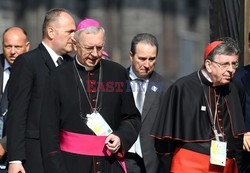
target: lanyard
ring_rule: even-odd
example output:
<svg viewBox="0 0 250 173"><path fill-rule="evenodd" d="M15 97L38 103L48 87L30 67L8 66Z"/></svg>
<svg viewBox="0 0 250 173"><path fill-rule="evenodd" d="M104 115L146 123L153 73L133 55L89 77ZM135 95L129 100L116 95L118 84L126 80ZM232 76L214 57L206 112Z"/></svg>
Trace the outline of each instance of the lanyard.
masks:
<svg viewBox="0 0 250 173"><path fill-rule="evenodd" d="M102 78L102 71L101 60L100 62L100 66L99 77L99 81L97 91L97 96L96 100L95 107L93 107L90 101L90 99L88 95L85 87L83 83L82 79L76 66L75 60L74 63L73 62L75 69L75 70L77 73L79 79L82 86L87 99L92 111L94 112L97 111L97 104L99 99L100 87L101 83L100 85Z"/></svg>
<svg viewBox="0 0 250 173"><path fill-rule="evenodd" d="M220 134L218 134L218 130L217 132L215 124L216 123L217 111L218 105L220 98L220 93L215 105L215 109L214 116L213 115L211 107L209 104L207 95L204 88L204 85L201 80L200 75L198 70L197 73L197 74L202 87L203 92L205 97L206 103L209 110L209 115L210 113L209 117L212 127L213 130L215 134L216 141L221 141L219 140L219 136L220 136L224 137Z"/></svg>

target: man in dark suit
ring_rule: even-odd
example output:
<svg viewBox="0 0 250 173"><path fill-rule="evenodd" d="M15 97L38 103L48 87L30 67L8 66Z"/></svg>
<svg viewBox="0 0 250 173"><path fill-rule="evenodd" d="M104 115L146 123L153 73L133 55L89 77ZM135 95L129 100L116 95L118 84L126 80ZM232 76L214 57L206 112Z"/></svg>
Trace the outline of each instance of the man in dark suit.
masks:
<svg viewBox="0 0 250 173"><path fill-rule="evenodd" d="M26 31L21 28L17 27L11 27L6 29L3 33L3 40L2 42L3 52L0 56L0 161L1 159L0 168L1 172L5 172L6 168L6 152L7 138L5 130L5 123L8 103L7 96L7 89L5 89L9 78L11 65L13 64L18 55L19 55L28 51L30 46L30 42L28 40Z"/></svg>
<svg viewBox="0 0 250 173"><path fill-rule="evenodd" d="M8 139L7 143L8 153L9 167L8 169L9 173L17 173L21 172L32 173L44 173L40 148L40 137L39 135L42 100L44 93L44 87L46 78L51 70L52 70L62 63L61 61L69 61L73 58L65 54L72 52L73 48L72 38L75 30L75 22L70 13L64 9L56 8L47 12L43 24L43 39L41 44L35 49L19 56L13 65L9 82L8 93L9 105L7 121L7 133Z"/></svg>
<svg viewBox="0 0 250 173"><path fill-rule="evenodd" d="M131 66L129 70L130 83L136 105L141 114L142 127L138 138L136 142L125 156L126 165L129 173L155 173L160 172L160 164L154 149L154 139L150 135L150 131L155 119L156 115L160 102L161 95L165 93L170 84L171 83L165 80L156 72L154 70L158 52L158 44L157 40L153 35L146 33L142 33L137 35L132 39L130 54Z"/></svg>
<svg viewBox="0 0 250 173"><path fill-rule="evenodd" d="M244 118L246 130L247 130L247 133L244 134L243 143L243 149L245 150L243 154L243 161L241 173L246 173L250 172L250 65L246 65L246 66L237 69L237 70L235 74L234 79L238 81L244 86L246 99L245 106L245 118Z"/></svg>

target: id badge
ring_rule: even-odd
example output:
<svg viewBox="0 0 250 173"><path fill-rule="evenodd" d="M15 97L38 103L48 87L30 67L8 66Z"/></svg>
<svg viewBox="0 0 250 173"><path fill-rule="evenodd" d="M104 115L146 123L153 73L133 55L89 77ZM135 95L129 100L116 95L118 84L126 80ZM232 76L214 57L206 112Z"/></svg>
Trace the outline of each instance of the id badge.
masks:
<svg viewBox="0 0 250 173"><path fill-rule="evenodd" d="M113 132L111 128L108 124L103 118L100 114L100 113L95 111L91 114L87 114L87 121L86 123L89 128L98 136L107 136Z"/></svg>
<svg viewBox="0 0 250 173"><path fill-rule="evenodd" d="M211 141L210 156L210 163L216 165L225 166L226 164L226 155L227 143L225 142L217 141L213 140Z"/></svg>

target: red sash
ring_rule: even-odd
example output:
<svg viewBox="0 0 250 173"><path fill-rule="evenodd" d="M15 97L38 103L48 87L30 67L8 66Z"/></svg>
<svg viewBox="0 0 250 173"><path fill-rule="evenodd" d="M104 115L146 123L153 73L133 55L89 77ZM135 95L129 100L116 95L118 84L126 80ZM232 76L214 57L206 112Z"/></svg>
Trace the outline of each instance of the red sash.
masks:
<svg viewBox="0 0 250 173"><path fill-rule="evenodd" d="M171 167L171 173L184 173L182 172L189 173L234 173L238 173L238 170L237 165L235 159L227 159L226 162L226 167L210 164L210 156L182 148L177 148L174 153L172 162Z"/></svg>
<svg viewBox="0 0 250 173"><path fill-rule="evenodd" d="M70 153L86 155L91 156L111 156L111 152L106 148L105 143L106 136L98 136L81 134L65 131L61 131L60 136L60 149L65 152L70 152ZM125 173L127 173L126 167L125 164L124 159L119 158L117 157L116 159L120 164Z"/></svg>

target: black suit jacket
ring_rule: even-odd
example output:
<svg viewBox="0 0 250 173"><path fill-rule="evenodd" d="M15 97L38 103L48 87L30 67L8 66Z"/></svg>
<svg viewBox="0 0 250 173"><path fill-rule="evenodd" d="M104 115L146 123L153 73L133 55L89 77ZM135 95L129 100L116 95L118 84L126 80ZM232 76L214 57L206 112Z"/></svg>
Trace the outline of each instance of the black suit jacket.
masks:
<svg viewBox="0 0 250 173"><path fill-rule="evenodd" d="M250 65L246 65L246 66L237 69L237 70L235 74L234 79L240 81L240 82L243 86L245 90L246 99L245 108L245 116L244 118L246 129L249 133L250 129ZM243 157L244 155L242 166L242 172L246 173L250 172L250 153L245 151L244 152Z"/></svg>
<svg viewBox="0 0 250 173"><path fill-rule="evenodd" d="M5 118L4 114L6 111L6 107L2 104L8 100L3 100L2 95L3 97L3 90L2 92L3 86L3 78L4 66L4 62L5 58L3 54L0 54L0 118L1 124L0 122L1 127L0 128L1 128L0 132L2 136L2 139L1 137L0 142L3 148L6 150L7 136L6 138L5 129ZM0 165L6 165L6 153L4 157L0 162ZM6 97L5 99L7 99Z"/></svg>
<svg viewBox="0 0 250 173"><path fill-rule="evenodd" d="M170 81L166 80L160 75L156 72L154 71L150 76L148 85L146 93L141 117L142 125L140 133L140 139L143 158L145 167L146 167L146 171L149 173L157 173L161 171L161 167L160 162L156 154L155 148L154 143L155 145L155 142L154 138L150 136L151 129L155 120L157 112L161 104L160 99L161 101L162 94L163 96L166 92L171 83Z"/></svg>
<svg viewBox="0 0 250 173"><path fill-rule="evenodd" d="M5 150L6 150L7 141L6 134L6 128L5 130L6 122L6 116L5 116L8 109L7 91L7 84L6 84L4 92L2 91L3 89L3 80L4 66L5 58L3 54L0 54L0 111L1 121L3 121L3 126L1 127L0 128L4 128L0 130L1 133L2 131L2 140L1 138L0 142Z"/></svg>
<svg viewBox="0 0 250 173"><path fill-rule="evenodd" d="M8 96L9 102L7 124L7 133L8 139L7 143L8 153L8 157L9 161L17 160L21 160L23 162L26 173L43 173L42 159L41 158L39 130L40 126L40 116L43 94L44 96L44 89L45 81L50 71L54 69L55 65L51 57L44 46L41 43L37 48L29 52L23 54L18 57L15 61L12 67L12 70L9 81ZM68 55L63 57L67 62L71 59Z"/></svg>

